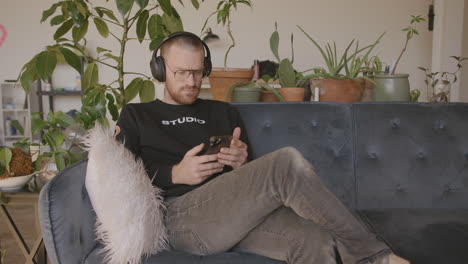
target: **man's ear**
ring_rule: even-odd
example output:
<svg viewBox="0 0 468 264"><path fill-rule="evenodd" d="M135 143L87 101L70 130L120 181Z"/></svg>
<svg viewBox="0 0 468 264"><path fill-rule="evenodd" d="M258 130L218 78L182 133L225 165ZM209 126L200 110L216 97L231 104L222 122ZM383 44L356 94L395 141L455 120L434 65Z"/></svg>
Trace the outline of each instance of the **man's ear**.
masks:
<svg viewBox="0 0 468 264"><path fill-rule="evenodd" d="M114 134L113 138L115 139L116 137L121 131L120 127L116 125L115 127Z"/></svg>

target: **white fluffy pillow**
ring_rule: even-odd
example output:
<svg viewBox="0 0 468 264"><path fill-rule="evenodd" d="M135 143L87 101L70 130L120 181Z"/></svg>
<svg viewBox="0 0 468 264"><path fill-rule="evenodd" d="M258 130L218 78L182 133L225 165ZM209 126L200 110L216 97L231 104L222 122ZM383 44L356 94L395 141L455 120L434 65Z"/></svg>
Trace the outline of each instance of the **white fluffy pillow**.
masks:
<svg viewBox="0 0 468 264"><path fill-rule="evenodd" d="M103 252L106 262L116 264L133 264L140 263L142 257L153 254L167 248L166 231L164 225L164 205L160 190L152 185L141 160L135 160L134 155L119 142L113 138L110 130L97 125L88 135L84 143L89 153L86 178L86 187L93 207L97 216L96 230L97 238L101 240L104 246Z"/></svg>

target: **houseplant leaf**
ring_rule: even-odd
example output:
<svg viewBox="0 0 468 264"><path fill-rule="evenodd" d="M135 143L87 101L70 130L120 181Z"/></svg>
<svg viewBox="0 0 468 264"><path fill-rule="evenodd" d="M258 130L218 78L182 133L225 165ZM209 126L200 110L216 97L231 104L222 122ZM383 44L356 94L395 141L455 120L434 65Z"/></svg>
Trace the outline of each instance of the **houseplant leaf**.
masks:
<svg viewBox="0 0 468 264"><path fill-rule="evenodd" d="M107 38L109 34L109 29L107 25L102 19L98 18L94 18L94 22L97 29L101 36L104 36L102 37Z"/></svg>
<svg viewBox="0 0 468 264"><path fill-rule="evenodd" d="M149 11L147 10L145 10L139 15L137 23L136 32L138 39L139 42L141 43L145 37L146 33L148 17L149 17Z"/></svg>
<svg viewBox="0 0 468 264"><path fill-rule="evenodd" d="M71 66L79 73L81 72L81 66L82 66L80 58L73 52L66 48L62 47L58 49L64 57L66 62Z"/></svg>
<svg viewBox="0 0 468 264"><path fill-rule="evenodd" d="M85 91L90 88L91 88L96 84L97 84L99 79L98 72L98 68L96 64L94 63L90 63L86 68L86 70L82 80L82 86L84 90Z"/></svg>
<svg viewBox="0 0 468 264"><path fill-rule="evenodd" d="M57 62L57 59L55 53L51 51L43 51L38 55L35 65L36 63L36 69L39 76L42 80L46 80L49 79L56 66Z"/></svg>
<svg viewBox="0 0 468 264"><path fill-rule="evenodd" d="M10 148L6 147L2 147L1 149L0 147L0 165L4 168L6 168L7 172L10 172L10 162L12 158L12 152Z"/></svg>
<svg viewBox="0 0 468 264"><path fill-rule="evenodd" d="M281 61L279 55L279 50L278 52L279 46L279 34L277 30L277 24L275 21L275 30L272 34L270 38L270 46L271 50L278 62L280 62Z"/></svg>
<svg viewBox="0 0 468 264"><path fill-rule="evenodd" d="M149 80L144 80L141 86L142 86L139 92L140 100L142 102L149 102L154 100L155 96L155 87L153 82Z"/></svg>
<svg viewBox="0 0 468 264"><path fill-rule="evenodd" d="M77 42L81 40L86 34L88 30L88 20L84 21L82 25L78 27L76 26L73 27L72 31L72 35L74 42Z"/></svg>
<svg viewBox="0 0 468 264"><path fill-rule="evenodd" d="M278 74L281 86L284 87L296 87L296 76L291 61L288 59L283 59L280 63L278 70Z"/></svg>
<svg viewBox="0 0 468 264"><path fill-rule="evenodd" d="M199 8L199 2L196 0L191 0L192 4L195 8L196 9L198 10Z"/></svg>
<svg viewBox="0 0 468 264"><path fill-rule="evenodd" d="M172 15L172 10L173 10L170 0L157 0L158 2L165 14Z"/></svg>
<svg viewBox="0 0 468 264"><path fill-rule="evenodd" d="M73 24L73 20L70 19L70 20L65 21L56 31L53 37L55 41L56 40L58 39L67 33L72 27L74 23Z"/></svg>
<svg viewBox="0 0 468 264"><path fill-rule="evenodd" d="M58 7L62 5L62 1L55 3L47 10L43 11L41 21L39 22L43 23L49 17L55 13L57 8Z"/></svg>
<svg viewBox="0 0 468 264"><path fill-rule="evenodd" d="M135 0L116 0L117 7L121 15L124 16L130 11L133 5L134 1Z"/></svg>
<svg viewBox="0 0 468 264"><path fill-rule="evenodd" d="M148 4L149 0L135 0L137 4L140 8L145 8Z"/></svg>
<svg viewBox="0 0 468 264"><path fill-rule="evenodd" d="M17 129L20 134L20 135L24 135L24 129L22 125L20 124L18 120L11 120L11 126Z"/></svg>
<svg viewBox="0 0 468 264"><path fill-rule="evenodd" d="M107 100L108 98L107 108L108 108L113 120L116 121L118 119L119 115L118 110L115 104L115 100L112 94L107 93L106 96Z"/></svg>
<svg viewBox="0 0 468 264"><path fill-rule="evenodd" d="M139 92L141 88L141 85L143 81L143 79L138 77L138 78L133 79L127 86L125 89L124 93L125 95L125 102L126 104L133 100Z"/></svg>

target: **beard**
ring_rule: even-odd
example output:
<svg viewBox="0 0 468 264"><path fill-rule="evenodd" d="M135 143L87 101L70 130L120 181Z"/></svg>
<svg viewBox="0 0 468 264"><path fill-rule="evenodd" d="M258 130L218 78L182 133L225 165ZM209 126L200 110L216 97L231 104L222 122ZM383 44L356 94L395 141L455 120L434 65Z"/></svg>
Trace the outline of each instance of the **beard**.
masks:
<svg viewBox="0 0 468 264"><path fill-rule="evenodd" d="M166 89L166 90L174 101L179 104L186 105L193 104L196 100L197 99L200 92L200 87L190 86L184 86L175 91L174 90L170 88Z"/></svg>

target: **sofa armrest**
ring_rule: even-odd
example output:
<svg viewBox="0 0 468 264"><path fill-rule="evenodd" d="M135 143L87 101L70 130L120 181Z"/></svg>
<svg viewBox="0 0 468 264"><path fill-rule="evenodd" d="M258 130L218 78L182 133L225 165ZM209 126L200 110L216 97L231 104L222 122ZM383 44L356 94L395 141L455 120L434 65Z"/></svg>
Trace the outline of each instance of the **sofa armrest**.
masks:
<svg viewBox="0 0 468 264"><path fill-rule="evenodd" d="M85 258L97 245L94 229L96 217L89 200L85 185L85 180L87 159L70 167L60 172L57 176L44 186L41 192L39 200L39 216L41 229L45 245L52 263L82 263Z"/></svg>

